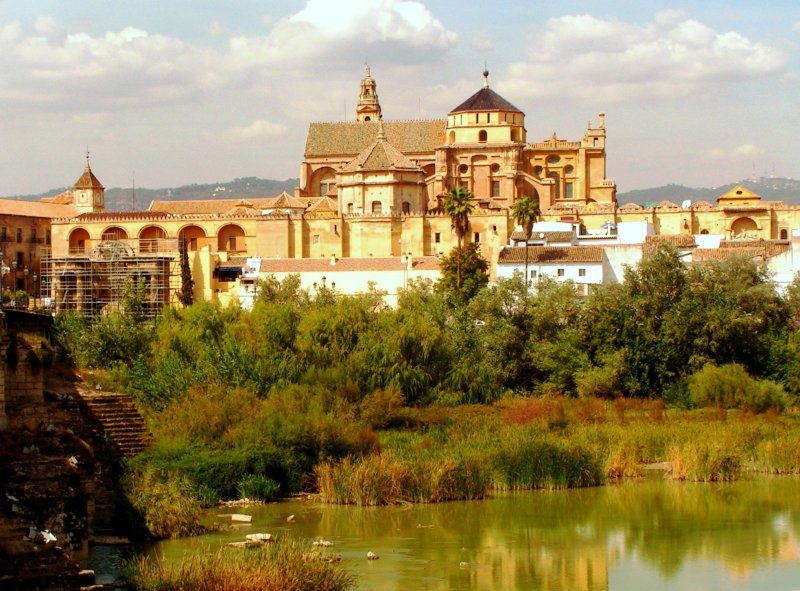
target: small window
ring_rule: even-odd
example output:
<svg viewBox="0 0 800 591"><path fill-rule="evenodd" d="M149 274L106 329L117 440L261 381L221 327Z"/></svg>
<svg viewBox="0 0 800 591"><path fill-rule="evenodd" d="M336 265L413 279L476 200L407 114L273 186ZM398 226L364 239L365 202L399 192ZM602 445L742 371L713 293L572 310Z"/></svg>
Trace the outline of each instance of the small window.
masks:
<svg viewBox="0 0 800 591"><path fill-rule="evenodd" d="M4 241L3 242L7 241L7 229L6 227L2 227L1 229L0 227L0 241Z"/></svg>
<svg viewBox="0 0 800 591"><path fill-rule="evenodd" d="M559 277L563 277L565 274L565 269L563 268L558 268L557 271L557 276Z"/></svg>
<svg viewBox="0 0 800 591"><path fill-rule="evenodd" d="M37 232L36 228L32 228L31 231L31 243L36 243L37 239Z"/></svg>
<svg viewBox="0 0 800 591"><path fill-rule="evenodd" d="M17 228L16 233L16 241L17 243L21 243L22 241L22 228Z"/></svg>
<svg viewBox="0 0 800 591"><path fill-rule="evenodd" d="M405 214L409 214L411 209L411 205L409 201L404 201L402 204L402 212Z"/></svg>
<svg viewBox="0 0 800 591"><path fill-rule="evenodd" d="M227 250L232 252L236 252L237 249L236 236L230 236L228 239Z"/></svg>
<svg viewBox="0 0 800 591"><path fill-rule="evenodd" d="M24 253L22 252L17 252L16 255L17 268L21 270L24 266Z"/></svg>
<svg viewBox="0 0 800 591"><path fill-rule="evenodd" d="M434 236L434 241L437 245L438 244L441 242L441 235L438 231Z"/></svg>
<svg viewBox="0 0 800 591"><path fill-rule="evenodd" d="M572 199L573 197L573 183L569 182L565 183L565 198L568 199Z"/></svg>
<svg viewBox="0 0 800 591"><path fill-rule="evenodd" d="M486 130L481 130L480 129L478 138L480 143L486 143L487 141L488 134L487 134Z"/></svg>
<svg viewBox="0 0 800 591"><path fill-rule="evenodd" d="M498 163L494 163L491 165L491 169L492 173L498 173L500 170L500 164Z"/></svg>
<svg viewBox="0 0 800 591"><path fill-rule="evenodd" d="M785 229L781 229L780 232L780 239L783 240L787 240L788 238L788 231Z"/></svg>
<svg viewBox="0 0 800 591"><path fill-rule="evenodd" d="M543 171L543 167L541 166L535 166L533 169L533 174L537 177L541 177Z"/></svg>
<svg viewBox="0 0 800 591"><path fill-rule="evenodd" d="M353 203L348 203L347 206L347 213L352 215L354 206Z"/></svg>
<svg viewBox="0 0 800 591"><path fill-rule="evenodd" d="M500 181L498 180L492 180L491 185L491 196L494 197L499 197L500 195Z"/></svg>
<svg viewBox="0 0 800 591"><path fill-rule="evenodd" d="M51 234L50 229L47 229L45 235L45 243L48 245L52 244L51 243Z"/></svg>
<svg viewBox="0 0 800 591"><path fill-rule="evenodd" d="M189 239L189 250L194 251L198 250L197 249L197 237L193 237Z"/></svg>
<svg viewBox="0 0 800 591"><path fill-rule="evenodd" d="M381 201L373 201L371 204L371 210L373 214L378 214L382 213L382 205Z"/></svg>
<svg viewBox="0 0 800 591"><path fill-rule="evenodd" d="M320 235L316 234L312 236L312 244L316 245L320 244Z"/></svg>
<svg viewBox="0 0 800 591"><path fill-rule="evenodd" d="M547 163L552 165L553 164L558 164L560 161L560 157L557 155L552 155L547 158Z"/></svg>
<svg viewBox="0 0 800 591"><path fill-rule="evenodd" d="M599 140L596 136L594 139L593 137L593 146L596 147L599 145Z"/></svg>
<svg viewBox="0 0 800 591"><path fill-rule="evenodd" d="M460 174L466 174L468 171L469 170L468 165L464 164L461 164L458 169Z"/></svg>
<svg viewBox="0 0 800 591"><path fill-rule="evenodd" d="M480 243L480 232L474 232L474 242L476 243Z"/></svg>
<svg viewBox="0 0 800 591"><path fill-rule="evenodd" d="M578 271L578 276L581 277L585 277L586 275L586 269L584 268L579 268Z"/></svg>
<svg viewBox="0 0 800 591"><path fill-rule="evenodd" d="M535 270L530 270L530 279L535 279L537 276L537 271Z"/></svg>
<svg viewBox="0 0 800 591"><path fill-rule="evenodd" d="M564 167L564 173L567 174L571 174L574 172L574 168L572 165L568 165Z"/></svg>

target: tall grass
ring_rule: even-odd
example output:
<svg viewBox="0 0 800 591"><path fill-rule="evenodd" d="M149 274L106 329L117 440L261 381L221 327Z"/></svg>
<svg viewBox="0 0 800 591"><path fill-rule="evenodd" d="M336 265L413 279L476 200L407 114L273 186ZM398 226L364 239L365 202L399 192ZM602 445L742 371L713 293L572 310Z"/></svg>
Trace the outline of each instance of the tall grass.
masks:
<svg viewBox="0 0 800 591"><path fill-rule="evenodd" d="M341 591L352 589L355 582L353 577L338 564L332 562L333 555L317 552L308 552L297 540L283 539L274 544L265 544L255 549L221 548L214 552L210 550L189 554L178 564L172 564L147 557L128 563L129 588L135 591Z"/></svg>
<svg viewBox="0 0 800 591"><path fill-rule="evenodd" d="M703 440L695 440L671 447L668 452L668 460L671 464L670 473L673 479L708 482L719 481L732 481L737 479L741 470L742 462L741 455L734 450L728 448L715 441Z"/></svg>
<svg viewBox="0 0 800 591"><path fill-rule="evenodd" d="M135 510L142 516L149 535L156 538L178 537L203 533L203 528L200 521L202 507L191 486L186 480L172 473L163 478L153 470L131 472L124 478L123 485L127 496Z"/></svg>

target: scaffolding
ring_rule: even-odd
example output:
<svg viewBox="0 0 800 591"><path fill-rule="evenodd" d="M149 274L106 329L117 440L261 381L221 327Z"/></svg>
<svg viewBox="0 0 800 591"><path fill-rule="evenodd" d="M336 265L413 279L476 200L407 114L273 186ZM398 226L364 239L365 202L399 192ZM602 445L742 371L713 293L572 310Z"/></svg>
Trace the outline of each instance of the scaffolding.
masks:
<svg viewBox="0 0 800 591"><path fill-rule="evenodd" d="M177 291L181 288L180 259L177 239L120 239L112 237L89 244L82 244L70 248L65 255L53 254L50 248L43 248L41 255L41 291L38 295L39 305L54 312L73 311L88 317L103 316L115 311L124 311L125 296L133 290L143 290L144 299L143 312L147 318L157 317L164 307L170 305L177 300Z"/></svg>

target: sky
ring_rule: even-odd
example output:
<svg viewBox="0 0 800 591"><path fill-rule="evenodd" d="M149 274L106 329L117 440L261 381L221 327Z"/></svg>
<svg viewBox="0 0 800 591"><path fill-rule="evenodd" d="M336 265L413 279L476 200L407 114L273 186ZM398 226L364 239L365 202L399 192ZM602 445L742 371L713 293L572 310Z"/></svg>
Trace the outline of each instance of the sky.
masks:
<svg viewBox="0 0 800 591"><path fill-rule="evenodd" d="M674 2L639 0L593 0L464 2L443 0L0 0L0 196L36 193L73 184L82 172L87 148L94 172L105 186L157 188L228 181L241 176L282 179L298 176L309 122L354 120L360 81L367 61L376 83L384 119L438 119L482 87L484 63L489 69L491 87L525 113L528 142L540 141L554 134L575 141L606 112L608 178L616 180L620 192L669 184L710 187L755 175L800 178L800 6L799 0Z"/></svg>

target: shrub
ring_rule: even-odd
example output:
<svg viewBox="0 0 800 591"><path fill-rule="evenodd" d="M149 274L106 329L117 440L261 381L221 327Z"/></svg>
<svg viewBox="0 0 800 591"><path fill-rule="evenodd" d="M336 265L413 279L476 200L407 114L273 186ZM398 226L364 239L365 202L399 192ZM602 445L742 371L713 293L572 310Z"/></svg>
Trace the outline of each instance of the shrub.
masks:
<svg viewBox="0 0 800 591"><path fill-rule="evenodd" d="M200 523L201 507L199 500L195 497L192 488L185 479L174 473L168 473L162 476L151 470L135 471L127 475L123 482L125 492L133 507L143 516L146 527L150 535L155 538L178 537L203 533L203 528Z"/></svg>
<svg viewBox="0 0 800 591"><path fill-rule="evenodd" d="M743 366L734 363L721 366L708 364L689 378L688 383L689 393L694 404L698 406L717 406L723 408L738 408L754 412L762 412L773 407L781 409L785 406L785 398L782 388L773 382L765 380L760 381L753 378L747 373Z"/></svg>
<svg viewBox="0 0 800 591"><path fill-rule="evenodd" d="M667 458L671 465L670 471L672 478L679 480L689 480L702 482L725 481L732 481L738 478L741 468L741 458L738 453L726 448L720 442L701 440L692 440L680 445L674 445L667 451Z"/></svg>
<svg viewBox="0 0 800 591"><path fill-rule="evenodd" d="M258 474L251 474L246 476L237 483L237 488L240 498L245 499L263 501L271 501L277 499L280 493L280 485L276 482L268 477Z"/></svg>

